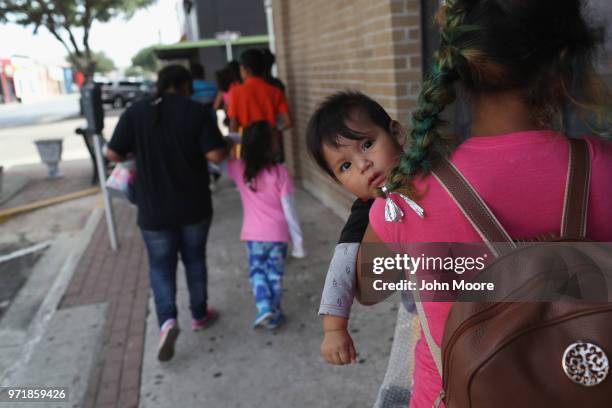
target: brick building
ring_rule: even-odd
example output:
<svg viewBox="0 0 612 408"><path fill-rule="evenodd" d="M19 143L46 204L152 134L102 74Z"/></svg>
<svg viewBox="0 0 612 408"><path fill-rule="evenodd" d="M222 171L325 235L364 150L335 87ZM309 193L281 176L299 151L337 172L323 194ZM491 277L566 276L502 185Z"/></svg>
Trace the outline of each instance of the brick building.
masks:
<svg viewBox="0 0 612 408"><path fill-rule="evenodd" d="M391 116L404 124L408 123L411 110L415 108L422 77L424 48L421 20L430 14L428 6L421 12L421 0L361 0L333 1L325 0L299 1L273 0L274 28L279 76L286 83L289 102L295 126L286 136L287 163L294 175L306 189L339 214L346 214L353 197L315 167L307 155L304 141L306 124L315 107L324 97L337 90L344 89L354 89L362 91L380 102Z"/></svg>

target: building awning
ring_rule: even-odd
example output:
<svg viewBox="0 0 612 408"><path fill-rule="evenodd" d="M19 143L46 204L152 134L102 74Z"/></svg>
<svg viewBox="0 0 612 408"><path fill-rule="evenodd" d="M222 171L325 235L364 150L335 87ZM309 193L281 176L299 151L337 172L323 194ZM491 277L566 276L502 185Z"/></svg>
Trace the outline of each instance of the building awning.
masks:
<svg viewBox="0 0 612 408"><path fill-rule="evenodd" d="M216 39L202 39L195 41L185 41L174 44L155 46L154 51L158 58L163 59L190 59L195 56L199 48L217 47L226 45L225 41L223 41ZM242 37L230 43L233 45L267 44L269 39L268 35L256 35L254 36L246 36Z"/></svg>

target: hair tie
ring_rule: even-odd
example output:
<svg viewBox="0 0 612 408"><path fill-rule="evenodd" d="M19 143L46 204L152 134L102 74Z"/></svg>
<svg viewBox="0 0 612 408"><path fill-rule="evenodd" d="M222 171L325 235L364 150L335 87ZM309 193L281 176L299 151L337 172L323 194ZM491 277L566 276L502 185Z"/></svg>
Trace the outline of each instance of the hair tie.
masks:
<svg viewBox="0 0 612 408"><path fill-rule="evenodd" d="M424 210L414 201L405 195L397 192L389 192L389 188L386 185L382 187L382 191L385 196L385 220L388 222L401 222L403 218L404 214L400 207L389 197L393 194L400 196L415 212L420 218L424 218Z"/></svg>

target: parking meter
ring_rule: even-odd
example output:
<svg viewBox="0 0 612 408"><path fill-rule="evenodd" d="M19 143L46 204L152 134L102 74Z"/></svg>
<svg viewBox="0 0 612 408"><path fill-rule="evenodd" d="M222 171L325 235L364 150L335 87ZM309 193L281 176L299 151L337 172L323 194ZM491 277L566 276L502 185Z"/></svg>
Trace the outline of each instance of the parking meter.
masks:
<svg viewBox="0 0 612 408"><path fill-rule="evenodd" d="M100 84L89 82L83 86L81 90L81 94L83 107L83 112L87 122L87 130L92 134L96 134L100 135L104 127L104 112L102 100L102 93Z"/></svg>
<svg viewBox="0 0 612 408"><path fill-rule="evenodd" d="M102 137L101 133L104 127L104 113L102 101L101 88L99 84L89 82L81 88L83 112L87 122L87 128L83 133L87 144L90 137L92 138L94 167L95 171L94 175L94 179L98 178L103 195L106 218L111 248L116 251L118 246L112 202L106 187L106 170L105 159L102 152ZM99 179L98 175L104 175ZM81 134L81 131L76 132Z"/></svg>

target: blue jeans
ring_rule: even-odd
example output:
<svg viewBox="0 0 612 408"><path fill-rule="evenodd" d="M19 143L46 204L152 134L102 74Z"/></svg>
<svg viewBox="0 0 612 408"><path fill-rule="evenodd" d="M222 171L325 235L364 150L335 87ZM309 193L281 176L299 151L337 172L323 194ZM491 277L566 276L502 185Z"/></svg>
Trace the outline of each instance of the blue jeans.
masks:
<svg viewBox="0 0 612 408"><path fill-rule="evenodd" d="M203 319L207 313L207 278L206 255L206 243L211 220L210 218L200 223L184 226L169 230L154 231L141 229L148 255L150 270L150 280L153 291L157 317L160 327L167 319L177 319L176 294L176 274L179 252L185 268L187 284L190 298L190 307L193 319Z"/></svg>
<svg viewBox="0 0 612 408"><path fill-rule="evenodd" d="M284 264L287 253L287 243L283 242L270 242L248 241L246 242L249 261L249 275L253 293L256 302L256 306L259 313L266 311L280 311L281 300L282 296L282 280L284 273Z"/></svg>

